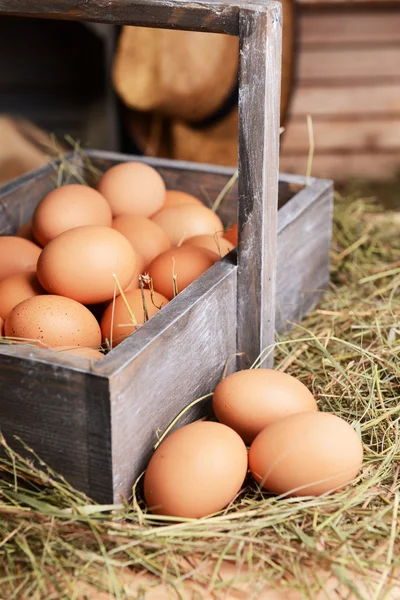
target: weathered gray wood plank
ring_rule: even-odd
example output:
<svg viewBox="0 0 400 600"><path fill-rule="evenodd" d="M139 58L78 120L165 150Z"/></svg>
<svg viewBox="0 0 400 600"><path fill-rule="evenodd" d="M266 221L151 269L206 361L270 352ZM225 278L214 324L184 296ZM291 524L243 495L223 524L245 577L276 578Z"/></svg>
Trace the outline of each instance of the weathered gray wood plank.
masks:
<svg viewBox="0 0 400 600"><path fill-rule="evenodd" d="M18 436L30 447L50 466L63 475L73 485L101 501L110 501L112 485L111 470L111 427L108 380L95 375L66 368L42 361L34 359L28 346L22 347L0 347L0 429L10 444L15 446L14 436Z"/></svg>
<svg viewBox="0 0 400 600"><path fill-rule="evenodd" d="M203 1L169 0L88 0L80 3L76 0L0 0L0 13L18 16L25 16L105 23L183 29L225 33L238 36L239 28L238 22L239 6L245 6L261 10L269 3L265 0L258 0L251 2L244 0Z"/></svg>
<svg viewBox="0 0 400 600"><path fill-rule="evenodd" d="M246 354L252 363L262 350L274 342L274 308L276 267L279 142L282 15L281 6L277 4L270 6L266 12L259 13L241 9L240 20L239 116L239 234L238 257L238 317L237 324L238 350ZM265 362L263 366L271 366L273 358L271 353L270 360Z"/></svg>
<svg viewBox="0 0 400 600"><path fill-rule="evenodd" d="M275 328L278 333L288 332L293 324L301 321L304 317L317 303L328 286L330 277L330 253L332 230L333 196L333 189L332 182L324 180L313 180L311 185L305 188L289 203L279 211L278 220L278 240L276 305Z"/></svg>

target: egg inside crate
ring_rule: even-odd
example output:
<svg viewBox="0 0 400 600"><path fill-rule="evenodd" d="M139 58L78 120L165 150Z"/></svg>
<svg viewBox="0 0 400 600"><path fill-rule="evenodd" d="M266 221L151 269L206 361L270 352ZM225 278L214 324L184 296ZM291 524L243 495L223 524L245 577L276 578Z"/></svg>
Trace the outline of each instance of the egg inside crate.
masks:
<svg viewBox="0 0 400 600"><path fill-rule="evenodd" d="M194 518L205 517L226 507L235 497L241 488L247 472L248 464L246 447L240 437L231 429L219 423L199 421L180 428L168 436L157 449L151 458L144 477L144 494L147 505L153 513L177 517Z"/></svg>
<svg viewBox="0 0 400 600"><path fill-rule="evenodd" d="M72 299L54 295L42 295L28 298L13 308L7 317L4 328L6 337L17 338L24 340L34 345L49 347L70 346L75 347L79 346L99 348L101 343L101 331L98 323L93 315L86 307Z"/></svg>
<svg viewBox="0 0 400 600"><path fill-rule="evenodd" d="M10 311L19 303L28 298L46 293L39 283L35 272L22 272L10 276L0 281L0 317L5 320Z"/></svg>
<svg viewBox="0 0 400 600"><path fill-rule="evenodd" d="M55 351L66 354L73 355L81 356L88 359L97 361L104 358L104 354L98 350L93 348L83 347L70 347L66 346L68 347L63 347L55 348Z"/></svg>
<svg viewBox="0 0 400 600"><path fill-rule="evenodd" d="M180 244L188 238L199 235L206 234L218 234L223 235L223 226L221 220L218 215L211 210L204 206L198 206L194 204L184 204L184 205L163 209L154 216L152 220L163 229L169 238L172 245L176 246Z"/></svg>
<svg viewBox="0 0 400 600"><path fill-rule="evenodd" d="M32 223L33 233L36 240L43 246L65 231L79 226L92 225L111 226L112 222L111 208L106 199L96 190L86 185L78 184L68 184L54 189L44 197L38 205L33 216Z"/></svg>
<svg viewBox="0 0 400 600"><path fill-rule="evenodd" d="M276 494L287 494L293 496L316 496L339 489L348 484L358 473L362 465L363 449L361 441L355 430L344 420L330 413L314 412L305 412L286 417L274 422L261 431L251 445L249 455L249 467L259 485Z"/></svg>
<svg viewBox="0 0 400 600"><path fill-rule="evenodd" d="M134 215L122 215L113 219L112 227L126 237L132 245L136 253L143 258L144 268L157 256L166 250L170 248L171 244L167 235L155 222L145 217Z"/></svg>
<svg viewBox="0 0 400 600"><path fill-rule="evenodd" d="M122 290L129 285L134 275L136 266L136 255L130 242L120 233L112 228L91 225L78 227L64 232L48 243L42 252L38 262L37 269L38 279L43 288L50 293L68 297L84 304L97 304L113 298L116 278Z"/></svg>
<svg viewBox="0 0 400 600"><path fill-rule="evenodd" d="M192 195L188 193L182 191L176 190L167 190L165 199L164 208L168 208L180 206L187 204L192 204L199 206L203 206L203 203L199 199Z"/></svg>
<svg viewBox="0 0 400 600"><path fill-rule="evenodd" d="M189 238L183 242L182 246L195 246L208 249L216 253L219 257L223 257L231 251L235 247L229 241L217 234L213 235L206 234L204 235L200 235Z"/></svg>
<svg viewBox="0 0 400 600"><path fill-rule="evenodd" d="M161 310L169 302L162 294L145 289L145 290L136 289L131 291L125 292L123 296L119 296L109 304L105 311L101 320L101 327L103 342L111 347L115 347L135 331L149 319ZM147 311L147 318L145 311Z"/></svg>
<svg viewBox="0 0 400 600"><path fill-rule="evenodd" d="M42 250L39 246L26 239L14 236L0 236L0 281L11 275L21 272L31 271L36 269L37 262Z"/></svg>
<svg viewBox="0 0 400 600"><path fill-rule="evenodd" d="M213 398L213 409L218 420L236 431L248 445L268 425L282 418L292 414L308 411L318 411L318 407L313 395L302 382L288 374L276 370L259 368L238 371L224 378L216 387Z"/></svg>
<svg viewBox="0 0 400 600"><path fill-rule="evenodd" d="M147 217L149 217L161 209L164 204L166 191L164 182L160 174L152 167L144 163L138 162L126 162L117 165L107 170L98 183L98 191L107 199L112 211L113 217L125 214L137 215Z"/></svg>
<svg viewBox="0 0 400 600"><path fill-rule="evenodd" d="M216 262L220 259L217 254L206 249L193 246L182 246L180 247L174 247L166 251L153 260L148 269L148 273L153 281L154 287L157 291L170 300L174 299L175 291L179 293L187 287ZM176 290L174 284L174 278L175 276Z"/></svg>

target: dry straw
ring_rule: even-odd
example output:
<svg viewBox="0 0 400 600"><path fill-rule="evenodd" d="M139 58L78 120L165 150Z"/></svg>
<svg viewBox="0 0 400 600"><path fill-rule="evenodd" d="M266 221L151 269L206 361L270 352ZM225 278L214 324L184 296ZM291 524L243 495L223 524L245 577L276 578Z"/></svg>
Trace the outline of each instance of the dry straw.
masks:
<svg viewBox="0 0 400 600"><path fill-rule="evenodd" d="M300 598L356 598L364 600L384 599L395 584L400 565L399 473L400 469L400 370L399 366L400 306L399 229L388 223L379 205L372 200L337 198L332 259L332 284L319 306L285 337L278 341L276 349L276 367L296 376L313 390L321 410L334 412L353 425L362 437L365 451L365 462L361 473L349 487L334 494L315 498L279 498L260 492L250 478L239 495L225 511L205 519L176 522L170 518L147 514L141 495L141 480L136 483L133 505L99 506L74 490L44 465L34 466L32 459L23 459L1 442L7 454L1 460L0 581L1 597L8 600L82 598L77 592L77 582L87 582L108 592L107 598L145 598L144 593L129 594L121 576L124 569L147 572L166 582L173 597L179 598L180 585L193 583L220 598L229 586L247 583L252 591L265 584L285 590L298 590ZM342 589L341 595L329 594L326 573L334 574ZM229 564L241 571L234 581L221 575Z"/></svg>

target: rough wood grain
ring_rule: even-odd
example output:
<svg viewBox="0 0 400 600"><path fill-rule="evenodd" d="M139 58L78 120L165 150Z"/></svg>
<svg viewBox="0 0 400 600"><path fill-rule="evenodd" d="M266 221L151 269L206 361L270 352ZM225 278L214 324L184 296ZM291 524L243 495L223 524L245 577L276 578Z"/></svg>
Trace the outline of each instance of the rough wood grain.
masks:
<svg viewBox="0 0 400 600"><path fill-rule="evenodd" d="M238 265L238 311L237 324L238 350L245 353L253 362L263 349L273 343L274 306L275 290L277 222L279 141L279 112L281 57L281 37L282 33L281 10L279 6L272 6L267 12L258 15L241 10L239 93L239 224Z"/></svg>
<svg viewBox="0 0 400 600"><path fill-rule="evenodd" d="M0 429L10 444L22 448L14 441L14 436L18 436L46 462L75 486L101 501L109 500L111 485L111 428L108 383L106 379L90 373L85 359L83 364L87 368L82 370L60 366L42 358L38 352L33 352L29 346L0 346Z"/></svg>
<svg viewBox="0 0 400 600"><path fill-rule="evenodd" d="M289 203L279 212L278 223L277 287L276 300L276 314L275 327L278 334L289 330L294 323L298 322L314 307L329 284L329 272L333 206L333 187L332 182L324 180L313 180L310 185L306 187ZM297 268L301 264L301 269Z"/></svg>
<svg viewBox="0 0 400 600"><path fill-rule="evenodd" d="M244 0L228 0L218 1L208 0L193 2L182 0L88 0L81 2L74 0L0 0L0 13L11 15L62 19L80 21L91 21L101 23L185 29L239 35L239 7L244 6L249 7L254 6L254 10L261 9L270 3L266 0L258 0L251 2Z"/></svg>

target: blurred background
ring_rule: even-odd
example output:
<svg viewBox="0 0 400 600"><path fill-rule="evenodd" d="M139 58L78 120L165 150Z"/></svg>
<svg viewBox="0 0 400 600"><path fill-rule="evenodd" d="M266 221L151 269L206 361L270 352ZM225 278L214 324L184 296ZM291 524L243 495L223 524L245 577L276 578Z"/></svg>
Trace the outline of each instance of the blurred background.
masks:
<svg viewBox="0 0 400 600"><path fill-rule="evenodd" d="M305 174L310 143L306 117L311 114L315 145L312 172L315 176L333 178L340 186L343 182L373 180L384 186L400 185L400 2L396 0L298 0L294 2L286 0L284 85L284 105L282 109L281 171ZM45 132L54 132L61 141L66 133L90 147L120 151L137 152L211 162L235 162L223 151L221 160L214 150L204 156L196 153L206 139L215 136L227 143L221 122L234 131L237 124L233 107L237 97L237 89L227 81L220 90L216 82L209 88L221 91L223 102L210 114L196 115L189 129L180 132L174 125L180 114L169 114L163 105L141 103L135 83L141 81L141 72L136 70L131 87L125 85L126 64L138 62L138 50L127 33L116 27L53 21L0 18L0 114L24 119ZM7 140L8 123L4 125L0 155L0 167L11 147ZM164 136L162 144L150 144L153 133L154 113L159 136ZM18 120L17 128L24 138L41 138L33 127L28 135ZM164 109L169 119L168 133L160 119ZM178 144L183 134L186 141L193 139L192 149ZM4 182L14 172L2 169L0 175ZM148 53L157 61L157 50ZM142 41L151 48L153 40ZM154 48L159 48L160 38L156 39ZM20 147L17 139L15 146L16 155ZM137 112L139 106L145 106L146 110ZM164 144L167 135L170 146Z"/></svg>

